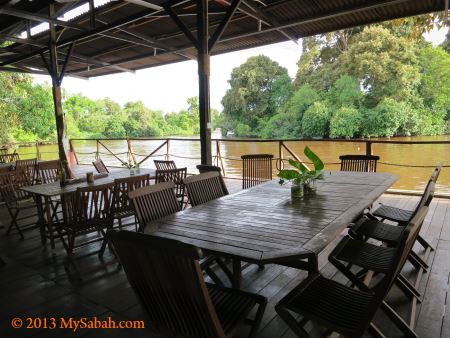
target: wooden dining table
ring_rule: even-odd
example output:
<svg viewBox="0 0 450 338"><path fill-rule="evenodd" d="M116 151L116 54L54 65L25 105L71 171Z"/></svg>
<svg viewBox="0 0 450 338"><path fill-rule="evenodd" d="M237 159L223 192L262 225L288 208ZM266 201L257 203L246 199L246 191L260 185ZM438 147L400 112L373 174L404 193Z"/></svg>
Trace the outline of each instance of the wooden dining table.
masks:
<svg viewBox="0 0 450 338"><path fill-rule="evenodd" d="M329 244L353 221L357 219L371 205L397 180L398 176L387 173L371 173L326 171L323 180L317 181L317 193L295 200L291 200L290 185L281 186L275 180L209 202L177 213L168 217L146 225L144 232L155 236L174 239L197 246L207 253L233 259L233 287L239 288L241 276L241 261L262 265L272 263L303 269L312 272L318 269L317 256Z"/></svg>
<svg viewBox="0 0 450 338"><path fill-rule="evenodd" d="M45 184L38 184L29 186L21 187L21 190L25 191L33 195L37 206L42 243L46 242L47 236L50 240L52 249L54 246L53 211L51 207L52 200L56 197L75 192L78 188L99 185L113 182L116 178L123 178L133 176L128 169L112 171L106 175L100 175L91 183L86 182L86 177L82 177L71 180L65 186L61 186L59 181ZM141 168L138 172L134 173L134 176L149 174L151 179L155 179L155 170ZM44 231L46 227L48 231Z"/></svg>

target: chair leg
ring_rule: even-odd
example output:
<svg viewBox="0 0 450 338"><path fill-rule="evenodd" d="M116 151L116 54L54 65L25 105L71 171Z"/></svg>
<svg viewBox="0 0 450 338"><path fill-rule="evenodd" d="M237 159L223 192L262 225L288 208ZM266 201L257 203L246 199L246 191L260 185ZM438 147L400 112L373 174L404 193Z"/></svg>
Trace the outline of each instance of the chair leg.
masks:
<svg viewBox="0 0 450 338"><path fill-rule="evenodd" d="M256 332L256 331L258 328L262 319L265 309L267 305L267 299L264 298L261 302L258 302L258 308L254 318L252 322L252 327L249 333L249 336L247 337L251 338Z"/></svg>
<svg viewBox="0 0 450 338"><path fill-rule="evenodd" d="M386 338L386 337L372 322L369 324L368 331L369 333L372 337L377 338Z"/></svg>
<svg viewBox="0 0 450 338"><path fill-rule="evenodd" d="M420 235L418 235L417 240L425 249L430 248L432 252L433 251L436 250Z"/></svg>
<svg viewBox="0 0 450 338"><path fill-rule="evenodd" d="M423 269L426 273L429 267L427 263L418 255L413 251L411 251L408 257L408 260L413 264L416 269Z"/></svg>
<svg viewBox="0 0 450 338"><path fill-rule="evenodd" d="M224 287L224 285L223 283L217 275L209 266L205 266L203 269L206 273L211 279L215 284L221 287Z"/></svg>
<svg viewBox="0 0 450 338"><path fill-rule="evenodd" d="M385 301L383 301L380 306L381 310L387 315L400 330L404 333L405 337L418 338L418 336L413 330Z"/></svg>
<svg viewBox="0 0 450 338"><path fill-rule="evenodd" d="M291 315L285 307L279 304L275 305L275 309L278 314L288 326L297 336L298 337L303 337L305 338L310 337L306 331L304 330L302 326L300 326L296 319Z"/></svg>
<svg viewBox="0 0 450 338"><path fill-rule="evenodd" d="M415 297L420 303L421 301L421 295L414 286L410 284L410 282L402 275L400 273L395 281L395 283L399 288L407 297L411 299Z"/></svg>
<svg viewBox="0 0 450 338"><path fill-rule="evenodd" d="M17 223L17 217L20 211L21 210L17 209L14 214L11 212L9 212L12 219L10 224L7 230L7 235L9 235L12 228L14 226L18 232L22 240L24 237L23 233Z"/></svg>

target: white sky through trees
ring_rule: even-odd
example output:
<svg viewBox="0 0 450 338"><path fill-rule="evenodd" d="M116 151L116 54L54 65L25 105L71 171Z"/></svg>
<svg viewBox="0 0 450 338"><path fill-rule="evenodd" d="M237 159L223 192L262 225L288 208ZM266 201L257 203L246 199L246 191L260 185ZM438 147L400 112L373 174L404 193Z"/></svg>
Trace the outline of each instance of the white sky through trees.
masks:
<svg viewBox="0 0 450 338"><path fill-rule="evenodd" d="M193 96L198 96L197 63L193 60L174 64L137 71L136 74L124 73L92 78L88 80L84 80L68 77L64 78L62 86L69 94L79 93L93 99L108 97L122 105L127 102L141 100L151 110L161 110L165 113L188 108L187 99ZM301 54L301 40L297 45L290 41L211 57L211 107L222 111L221 100L229 86L228 82L232 69L242 64L251 56L263 54L278 62L282 66L288 69L290 77L294 78L297 70L297 63ZM424 36L435 45L440 44L444 40L447 29L441 30L436 29ZM36 83L51 82L49 76L33 75Z"/></svg>

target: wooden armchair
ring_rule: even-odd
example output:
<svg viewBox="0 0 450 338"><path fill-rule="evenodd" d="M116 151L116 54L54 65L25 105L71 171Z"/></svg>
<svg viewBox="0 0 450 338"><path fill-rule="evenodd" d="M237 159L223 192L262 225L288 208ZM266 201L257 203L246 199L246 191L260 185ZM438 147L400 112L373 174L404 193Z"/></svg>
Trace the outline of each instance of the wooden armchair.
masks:
<svg viewBox="0 0 450 338"><path fill-rule="evenodd" d="M37 176L37 158L33 158L35 159L17 160L16 163L15 170L17 173L16 180L24 180L20 183L23 185L32 185L36 183Z"/></svg>
<svg viewBox="0 0 450 338"><path fill-rule="evenodd" d="M269 154L250 154L246 155L242 155L241 158L243 162L243 169L242 173L243 177L243 189L249 188L256 185L272 180L272 163L273 155Z"/></svg>
<svg viewBox="0 0 450 338"><path fill-rule="evenodd" d="M59 235L67 252L67 257L66 268L69 269L73 265L79 277L78 269L74 262L74 250L98 241L103 242L98 252L100 258L102 257L106 246L105 235L107 231L112 229L114 209L113 200L113 193L114 183L107 183L109 184L98 185L79 188L73 193L63 195L61 199L62 203L65 223L64 228L58 227ZM76 243L77 238L82 238L82 242ZM64 235L67 235L67 245L64 240ZM86 234L94 234L86 239Z"/></svg>
<svg viewBox="0 0 450 338"><path fill-rule="evenodd" d="M0 191L2 198L6 205L9 214L11 218L10 224L7 230L7 234L10 234L11 230L15 228L23 240L24 236L23 232L29 230L37 228L37 208L31 196L19 189L22 183L16 181L16 173L12 171L10 172L0 173ZM21 222L26 220L26 222Z"/></svg>
<svg viewBox="0 0 450 338"><path fill-rule="evenodd" d="M384 300L398 276L407 258L417 236L426 213L427 207L418 214L417 220L406 228L399 244L389 255L389 259L383 260L384 267L381 280L372 287L352 279L359 289L350 287L324 277L318 272L311 275L295 288L276 305L275 309L280 316L298 337L310 337L304 328L309 319L330 330L349 337L361 337L367 329L375 337L382 337L382 333L371 322L379 307L403 332L405 336L412 337L417 336L412 330ZM292 313L299 314L303 316L299 321ZM353 257L357 256L354 252Z"/></svg>
<svg viewBox="0 0 450 338"><path fill-rule="evenodd" d="M101 174L108 174L109 172L109 171L104 163L101 159L97 159L97 160L92 162L92 163L94 167L100 175Z"/></svg>
<svg viewBox="0 0 450 338"><path fill-rule="evenodd" d="M118 220L119 229L123 227L122 220L129 217L134 216L134 224L137 232L137 220L134 212L134 208L129 198L129 193L134 190L141 188L150 184L149 174L144 174L146 175L141 175L115 179L114 184L114 219Z"/></svg>
<svg viewBox="0 0 450 338"><path fill-rule="evenodd" d="M229 194L227 190L222 178L218 172L207 172L205 173L191 176L183 180L186 187L187 191L188 198L190 203L193 207L207 202Z"/></svg>
<svg viewBox="0 0 450 338"><path fill-rule="evenodd" d="M183 168L174 169L160 170L156 170L155 179L155 184L166 182L175 182L175 192L180 204L182 209L184 208L187 203L185 200L186 193L185 192L185 186L183 182L187 175L187 167Z"/></svg>
<svg viewBox="0 0 450 338"><path fill-rule="evenodd" d="M369 155L342 155L338 158L341 160L341 171L346 171L367 172L376 172L377 162L379 160L379 156Z"/></svg>
<svg viewBox="0 0 450 338"><path fill-rule="evenodd" d="M204 282L199 262L202 257L202 252L199 248L170 239L160 238L133 232L121 231L107 234L122 264L128 279L142 306L148 315L151 324L163 335L170 334L178 336L198 337L207 338L231 336L237 325L245 321L251 310L257 306L256 314L253 320L247 319L247 323L251 324L250 337L254 333L260 322L266 306L267 300L262 296L238 290L220 287Z"/></svg>
<svg viewBox="0 0 450 338"><path fill-rule="evenodd" d="M129 192L129 197L133 203L139 224L139 232L143 232L147 224L173 214L182 210L174 191L175 187L175 183L171 182L164 182L158 184L144 187ZM217 285L224 285L220 279L210 266L216 261L216 257L212 256L207 256L201 263L202 270L204 270ZM218 258L217 262L231 280L231 277L228 270Z"/></svg>
<svg viewBox="0 0 450 338"><path fill-rule="evenodd" d="M56 182L58 179L57 174L58 170L60 167L60 160L50 160L52 161L47 161L39 162L37 165L37 178L38 182L44 184Z"/></svg>

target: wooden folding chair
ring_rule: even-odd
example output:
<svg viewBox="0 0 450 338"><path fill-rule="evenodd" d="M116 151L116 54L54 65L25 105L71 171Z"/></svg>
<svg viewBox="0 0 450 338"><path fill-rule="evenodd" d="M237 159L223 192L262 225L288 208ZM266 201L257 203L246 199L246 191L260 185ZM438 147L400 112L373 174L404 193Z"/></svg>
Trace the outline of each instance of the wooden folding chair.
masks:
<svg viewBox="0 0 450 338"><path fill-rule="evenodd" d="M254 334L262 318L267 302L265 297L255 294L205 283L199 262L203 255L199 248L170 239L165 239L139 233L124 231L117 232L113 231L107 235L113 246L125 271L128 279L151 323L163 335L210 338L217 337L229 337L234 331L238 324L245 322L251 325L249 337ZM257 305L256 314L252 320L246 318Z"/></svg>
<svg viewBox="0 0 450 338"><path fill-rule="evenodd" d="M114 182L114 219L118 220L119 229L123 228L122 220L129 217L134 217L134 223L136 231L138 230L138 223L134 212L134 208L129 198L129 193L134 190L146 186L150 184L149 174L144 174L146 175L141 175L115 179Z"/></svg>
<svg viewBox="0 0 450 338"><path fill-rule="evenodd" d="M92 162L92 163L94 167L100 175L101 174L108 174L109 172L109 171L104 163L101 159L98 159Z"/></svg>
<svg viewBox="0 0 450 338"><path fill-rule="evenodd" d="M177 169L177 167L174 161L170 160L154 160L154 163L157 170L172 170Z"/></svg>
<svg viewBox="0 0 450 338"><path fill-rule="evenodd" d="M367 172L376 172L377 162L379 160L379 156L369 155L342 155L338 158L341 160L341 171L346 171Z"/></svg>
<svg viewBox="0 0 450 338"><path fill-rule="evenodd" d="M272 163L273 155L269 154L249 154L247 155L242 155L241 158L243 162L243 189L249 188L256 185L263 183L267 181L272 180Z"/></svg>
<svg viewBox="0 0 450 338"><path fill-rule="evenodd" d="M187 175L187 167L183 168L174 169L158 170L157 168L155 175L155 182L156 184L164 182L175 182L175 193L178 199L182 209L187 205L187 201L185 199L186 194L185 190L185 186L183 182Z"/></svg>

